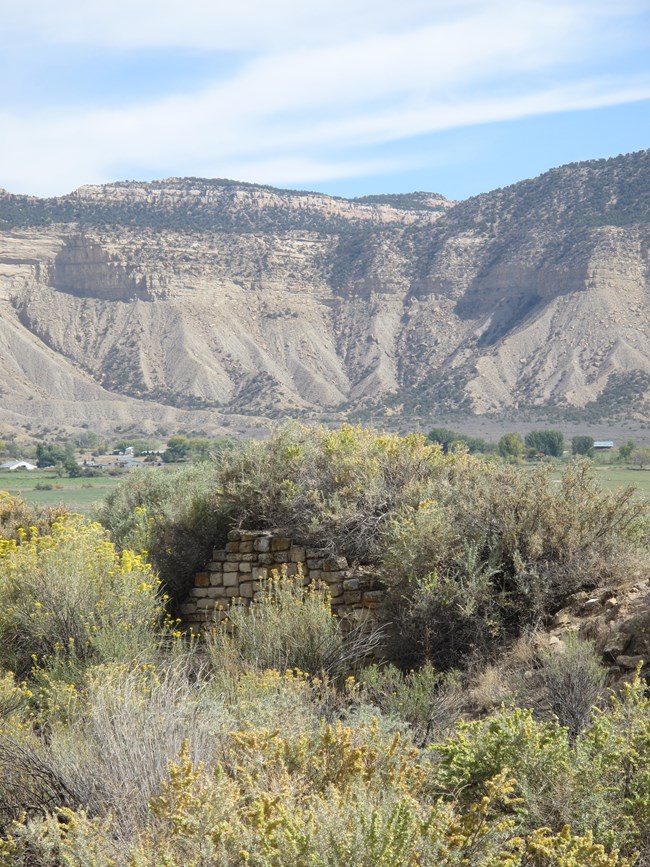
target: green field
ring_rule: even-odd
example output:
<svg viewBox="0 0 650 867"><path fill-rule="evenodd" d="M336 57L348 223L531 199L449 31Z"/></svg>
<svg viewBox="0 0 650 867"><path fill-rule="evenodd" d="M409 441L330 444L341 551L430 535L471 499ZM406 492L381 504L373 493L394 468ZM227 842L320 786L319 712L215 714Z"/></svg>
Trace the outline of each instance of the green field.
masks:
<svg viewBox="0 0 650 867"><path fill-rule="evenodd" d="M96 502L102 499L124 479L126 475L114 476L103 476L95 478L70 478L57 476L55 471L39 470L37 471L0 471L0 489L18 495L31 504L46 505L65 504L71 511L89 513ZM52 486L52 490L36 490L36 484Z"/></svg>
<svg viewBox="0 0 650 867"><path fill-rule="evenodd" d="M593 465L592 470L605 490L613 490L622 487L635 486L643 496L650 498L650 468L641 470L622 466L613 466ZM559 480L563 470L560 466L553 470L553 477Z"/></svg>
<svg viewBox="0 0 650 867"><path fill-rule="evenodd" d="M57 476L55 471L41 470L32 472L26 471L0 471L0 489L22 497L29 503L43 505L65 504L70 510L88 514L96 502L102 499L126 477L126 473L116 476L103 476L95 478L70 478ZM650 468L642 470L626 467L594 465L593 471L605 489L611 490L630 485L637 487L643 496L650 498ZM45 485L52 485L52 490L36 490L36 484ZM560 479L562 470L559 466L553 472L553 477Z"/></svg>

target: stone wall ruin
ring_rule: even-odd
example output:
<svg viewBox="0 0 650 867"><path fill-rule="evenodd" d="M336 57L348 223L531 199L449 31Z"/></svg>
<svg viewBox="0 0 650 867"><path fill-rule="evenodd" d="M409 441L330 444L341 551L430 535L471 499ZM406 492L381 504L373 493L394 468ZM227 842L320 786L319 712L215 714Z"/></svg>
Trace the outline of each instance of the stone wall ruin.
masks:
<svg viewBox="0 0 650 867"><path fill-rule="evenodd" d="M180 609L181 618L188 629L199 631L215 621L220 621L227 617L227 609L232 604L250 605L260 598L263 582L269 578L274 570L294 577L301 568L305 587L313 582L324 582L329 591L333 613L346 621L352 626L373 619L385 593L378 575L363 568L351 568L346 558L329 554L321 550L302 546L288 538L276 535L269 531L246 531L232 530L224 549L215 549L211 559L202 571L195 575L194 584Z"/></svg>

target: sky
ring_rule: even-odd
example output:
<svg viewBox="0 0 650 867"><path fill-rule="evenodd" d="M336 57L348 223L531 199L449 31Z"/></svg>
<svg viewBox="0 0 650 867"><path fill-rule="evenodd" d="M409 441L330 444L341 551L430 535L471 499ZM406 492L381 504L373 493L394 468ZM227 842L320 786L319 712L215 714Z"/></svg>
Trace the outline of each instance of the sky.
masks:
<svg viewBox="0 0 650 867"><path fill-rule="evenodd" d="M650 147L650 0L296 0L1 0L0 185L11 192L45 196L65 194L83 184L185 176L226 178L346 196L428 190L457 200L521 180L567 162L613 156Z"/></svg>

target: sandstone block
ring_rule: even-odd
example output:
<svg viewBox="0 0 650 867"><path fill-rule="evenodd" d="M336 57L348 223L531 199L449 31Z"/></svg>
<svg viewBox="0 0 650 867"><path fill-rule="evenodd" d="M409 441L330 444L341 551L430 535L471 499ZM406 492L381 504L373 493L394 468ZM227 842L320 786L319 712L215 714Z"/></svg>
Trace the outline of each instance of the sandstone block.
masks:
<svg viewBox="0 0 650 867"><path fill-rule="evenodd" d="M210 585L213 587L218 587L223 586L223 573L213 573L211 577Z"/></svg>
<svg viewBox="0 0 650 867"><path fill-rule="evenodd" d="M239 541L229 541L226 545L225 549L227 553L238 553L240 544Z"/></svg>
<svg viewBox="0 0 650 867"><path fill-rule="evenodd" d="M252 553L253 549L253 541L239 541L239 549L240 553L245 554Z"/></svg>
<svg viewBox="0 0 650 867"><path fill-rule="evenodd" d="M238 585L239 581L238 572L228 572L223 574L223 586L227 588L233 587Z"/></svg>
<svg viewBox="0 0 650 867"><path fill-rule="evenodd" d="M253 550L257 552L262 552L267 553L270 549L270 538L267 536L260 536L255 539L253 543Z"/></svg>
<svg viewBox="0 0 650 867"><path fill-rule="evenodd" d="M252 564L249 562L240 562L239 567L240 574L241 573L250 573L252 570Z"/></svg>
<svg viewBox="0 0 650 867"><path fill-rule="evenodd" d="M209 609L214 607L214 600L207 598L203 598L198 600L197 599L196 608L197 606L197 611Z"/></svg>
<svg viewBox="0 0 650 867"><path fill-rule="evenodd" d="M323 566L323 562L324 562L322 558L318 558L314 559L310 557L307 561L307 565L308 569L312 570L322 570Z"/></svg>
<svg viewBox="0 0 650 867"><path fill-rule="evenodd" d="M268 577L268 569L264 567L254 567L252 570L252 579L255 581L265 581Z"/></svg>
<svg viewBox="0 0 650 867"><path fill-rule="evenodd" d="M215 599L220 599L225 597L226 593L224 587L210 587L207 592L208 598Z"/></svg>
<svg viewBox="0 0 650 867"><path fill-rule="evenodd" d="M343 581L343 589L347 591L355 591L360 589L361 581L357 578L353 578L351 579L347 579Z"/></svg>
<svg viewBox="0 0 650 867"><path fill-rule="evenodd" d="M290 558L293 563L303 562L306 560L306 552L304 547L296 546L292 546L290 553Z"/></svg>
<svg viewBox="0 0 650 867"><path fill-rule="evenodd" d="M240 594L242 598L249 600L253 598L254 591L252 582L246 582L240 584Z"/></svg>
<svg viewBox="0 0 650 867"><path fill-rule="evenodd" d="M289 558L289 551L281 551L279 552L274 552L272 555L272 559L273 565L280 565L288 562Z"/></svg>
<svg viewBox="0 0 650 867"><path fill-rule="evenodd" d="M195 578L194 583L196 587L205 587L209 586L210 577L208 572L200 572L195 574Z"/></svg>
<svg viewBox="0 0 650 867"><path fill-rule="evenodd" d="M273 563L273 556L269 553L260 553L257 558L257 562L262 565L269 565Z"/></svg>
<svg viewBox="0 0 650 867"><path fill-rule="evenodd" d="M342 595L343 593L343 585L339 583L328 584L328 589L330 594L333 599Z"/></svg>
<svg viewBox="0 0 650 867"><path fill-rule="evenodd" d="M623 631L613 627L606 639L602 654L615 658L621 655L624 655L631 643L631 636Z"/></svg>
<svg viewBox="0 0 650 867"><path fill-rule="evenodd" d="M364 606L369 607L369 604L375 604L379 605L383 601L384 595L383 591L375 590L373 591L367 591L363 592L363 602Z"/></svg>
<svg viewBox="0 0 650 867"><path fill-rule="evenodd" d="M202 587L194 587L190 592L190 597L195 598L202 598L208 596L208 588Z"/></svg>
<svg viewBox="0 0 650 867"><path fill-rule="evenodd" d="M257 562L259 556L254 553L245 553L239 555L239 562L243 562L250 563Z"/></svg>
<svg viewBox="0 0 650 867"><path fill-rule="evenodd" d="M338 571L347 569L348 565L346 558L342 557L331 557L333 558L326 559L323 564L323 571Z"/></svg>
<svg viewBox="0 0 650 867"><path fill-rule="evenodd" d="M361 591L345 591L343 594L343 598L346 605L355 605L361 603Z"/></svg>
<svg viewBox="0 0 650 867"><path fill-rule="evenodd" d="M215 549L213 553L213 560L217 562L222 562L226 560L227 554L225 550L221 549Z"/></svg>
<svg viewBox="0 0 650 867"><path fill-rule="evenodd" d="M290 550L291 542L289 539L278 537L270 539L270 550L273 552L286 551Z"/></svg>
<svg viewBox="0 0 650 867"><path fill-rule="evenodd" d="M619 667L624 668L630 670L635 669L639 663L645 661L643 657L639 655L630 656L626 655L620 655L616 657L616 663Z"/></svg>
<svg viewBox="0 0 650 867"><path fill-rule="evenodd" d="M228 540L232 542L234 542L238 541L241 537L241 532L238 530L234 529L228 532Z"/></svg>
<svg viewBox="0 0 650 867"><path fill-rule="evenodd" d="M212 573L217 573L223 571L223 562L211 561L208 565L208 570Z"/></svg>
<svg viewBox="0 0 650 867"><path fill-rule="evenodd" d="M237 586L227 587L226 590L227 597L232 599L233 598L238 596L239 594L239 586L237 583Z"/></svg>

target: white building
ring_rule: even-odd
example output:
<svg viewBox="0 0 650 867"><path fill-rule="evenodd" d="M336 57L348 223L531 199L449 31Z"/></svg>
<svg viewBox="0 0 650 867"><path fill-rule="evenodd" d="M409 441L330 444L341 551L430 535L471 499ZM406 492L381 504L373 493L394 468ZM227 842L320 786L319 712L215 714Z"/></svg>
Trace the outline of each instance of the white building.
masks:
<svg viewBox="0 0 650 867"><path fill-rule="evenodd" d="M25 470L32 471L37 469L37 466L32 464L25 461L15 461L15 460L0 464L0 471L1 469L13 471L22 469Z"/></svg>

